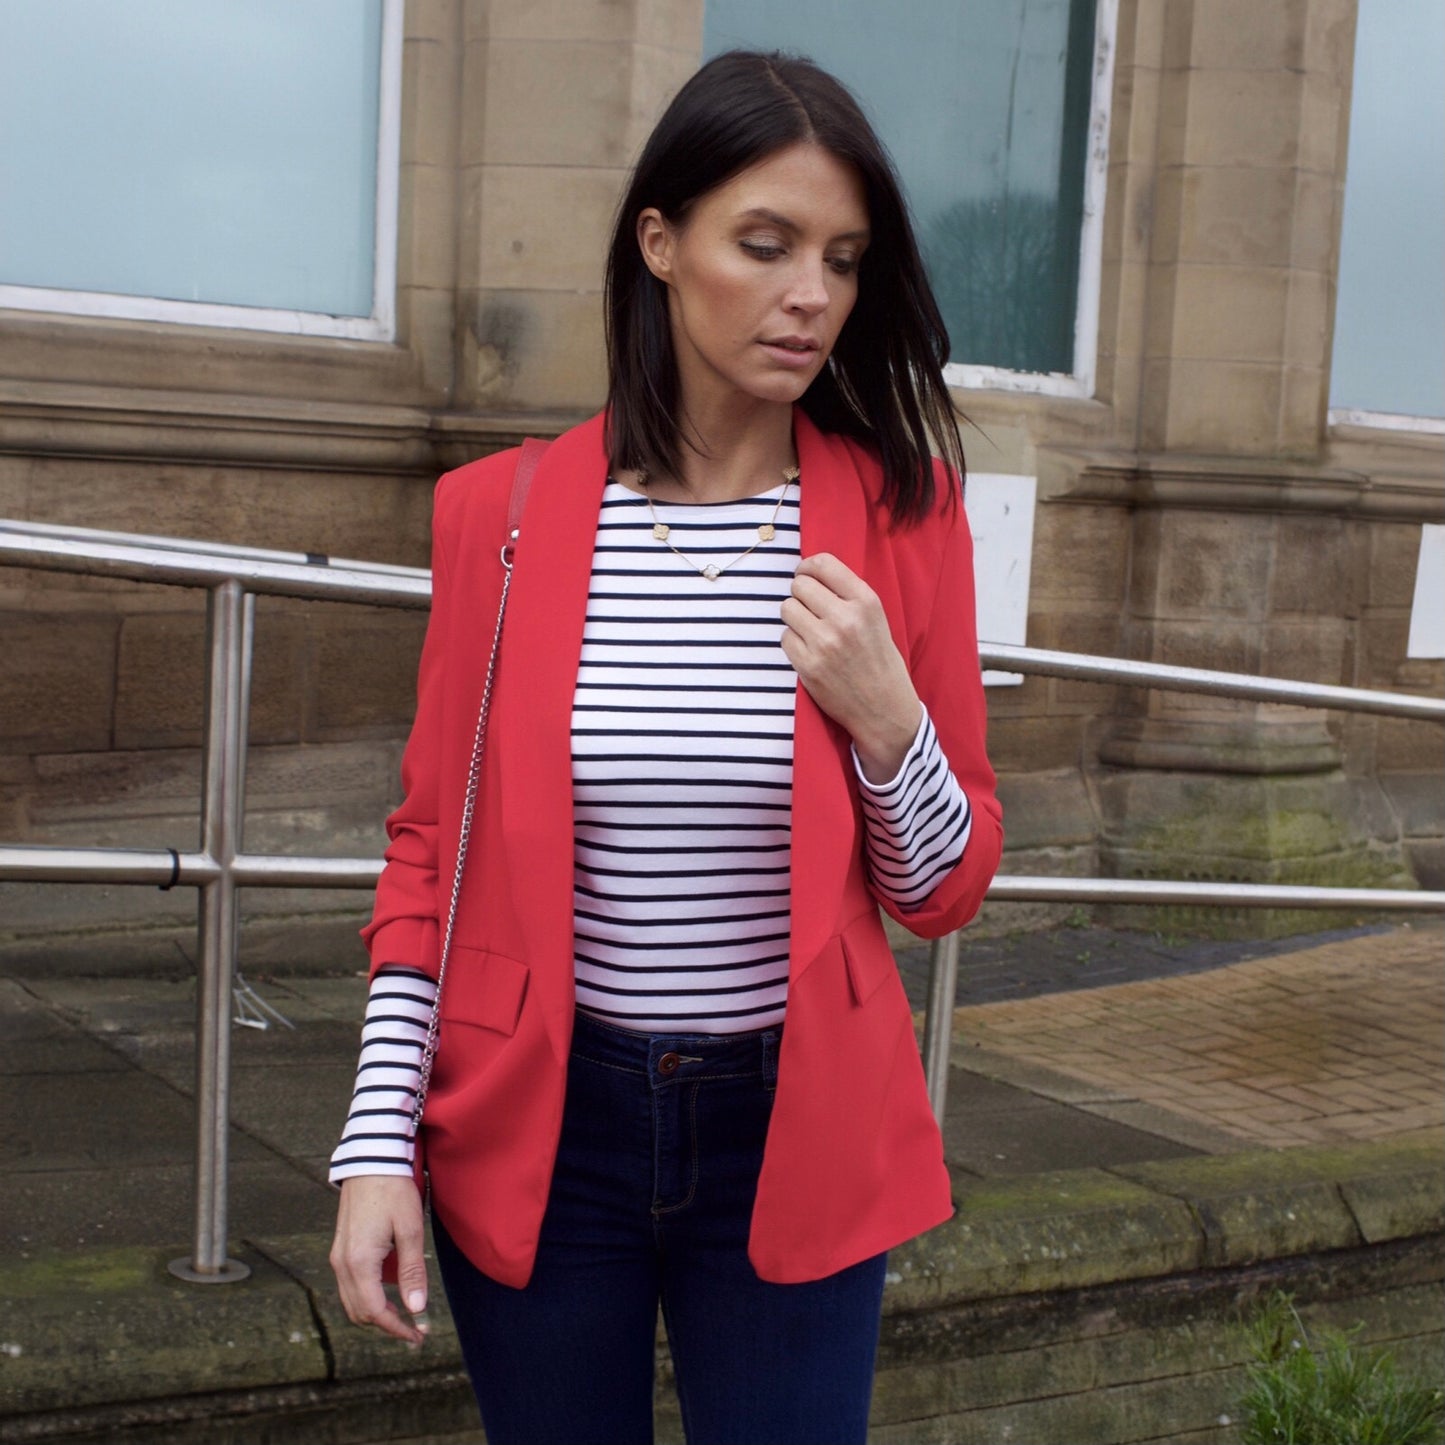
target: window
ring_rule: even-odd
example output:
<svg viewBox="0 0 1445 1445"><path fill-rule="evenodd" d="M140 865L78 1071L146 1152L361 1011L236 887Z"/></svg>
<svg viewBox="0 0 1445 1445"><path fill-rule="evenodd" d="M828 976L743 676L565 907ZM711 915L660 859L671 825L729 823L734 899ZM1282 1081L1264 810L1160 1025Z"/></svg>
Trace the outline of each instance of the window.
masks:
<svg viewBox="0 0 1445 1445"><path fill-rule="evenodd" d="M786 50L807 55L840 77L858 95L898 165L952 343L951 383L1091 395L1097 322L1099 252L1114 0L916 0L885 10L870 0L705 0L704 51L710 56L735 47Z"/></svg>
<svg viewBox="0 0 1445 1445"><path fill-rule="evenodd" d="M0 0L0 306L376 339L392 334L401 38L401 0L124 0Z"/></svg>
<svg viewBox="0 0 1445 1445"><path fill-rule="evenodd" d="M1445 89L1438 83L1445 58L1445 7L1437 0L1359 0L1330 393L1331 419L1445 433L1445 186Z"/></svg>

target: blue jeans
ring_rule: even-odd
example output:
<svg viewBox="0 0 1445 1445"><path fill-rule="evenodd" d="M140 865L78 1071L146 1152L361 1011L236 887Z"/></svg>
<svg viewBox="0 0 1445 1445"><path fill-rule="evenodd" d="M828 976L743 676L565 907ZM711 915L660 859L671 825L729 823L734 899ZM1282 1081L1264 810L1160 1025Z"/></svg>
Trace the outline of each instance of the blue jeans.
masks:
<svg viewBox="0 0 1445 1445"><path fill-rule="evenodd" d="M749 1223L776 1080L781 1027L740 1035L647 1035L618 1028L577 1014L560 1144L533 1277L521 1291L498 1284L473 1267L433 1218L437 1258L490 1445L651 1445L656 1315L661 1301L688 1445L861 1445L865 1440L881 1314L886 1252L813 1283L779 1284L760 1281L746 1255Z"/></svg>

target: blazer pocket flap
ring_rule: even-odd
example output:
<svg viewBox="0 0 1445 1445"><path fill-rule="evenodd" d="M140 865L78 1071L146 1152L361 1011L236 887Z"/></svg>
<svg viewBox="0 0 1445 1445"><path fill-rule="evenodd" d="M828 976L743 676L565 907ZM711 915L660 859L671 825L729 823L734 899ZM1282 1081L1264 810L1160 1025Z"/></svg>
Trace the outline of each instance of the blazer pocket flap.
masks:
<svg viewBox="0 0 1445 1445"><path fill-rule="evenodd" d="M509 1035L515 1032L527 991L530 974L529 966L507 956L453 943L442 993L441 1015L444 1019L491 1029Z"/></svg>
<svg viewBox="0 0 1445 1445"><path fill-rule="evenodd" d="M862 1005L898 970L885 938L856 933L851 938L846 934L841 938L850 988L855 1004Z"/></svg>

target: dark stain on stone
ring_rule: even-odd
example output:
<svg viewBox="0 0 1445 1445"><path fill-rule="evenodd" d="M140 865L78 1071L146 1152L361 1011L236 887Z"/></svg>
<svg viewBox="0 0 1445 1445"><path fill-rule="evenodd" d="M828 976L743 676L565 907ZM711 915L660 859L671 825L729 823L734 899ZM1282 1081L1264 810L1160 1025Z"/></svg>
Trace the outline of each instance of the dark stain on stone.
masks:
<svg viewBox="0 0 1445 1445"><path fill-rule="evenodd" d="M514 302L491 298L479 299L474 313L471 329L480 358L488 352L492 358L492 368L496 373L509 378L516 375L521 365L521 354L531 327L531 322L526 308Z"/></svg>

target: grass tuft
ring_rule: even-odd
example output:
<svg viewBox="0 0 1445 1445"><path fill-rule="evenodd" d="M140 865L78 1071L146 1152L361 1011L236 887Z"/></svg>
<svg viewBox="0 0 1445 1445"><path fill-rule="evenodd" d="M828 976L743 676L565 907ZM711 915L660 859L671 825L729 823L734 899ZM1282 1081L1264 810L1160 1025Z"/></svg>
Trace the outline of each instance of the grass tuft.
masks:
<svg viewBox="0 0 1445 1445"><path fill-rule="evenodd" d="M1350 1332L1323 1329L1312 1342L1289 1296L1277 1290L1246 1330L1253 1361L1247 1368L1248 1386L1238 1408L1242 1445L1441 1445L1445 1440L1445 1391L1401 1378L1389 1352L1357 1346L1358 1327Z"/></svg>

